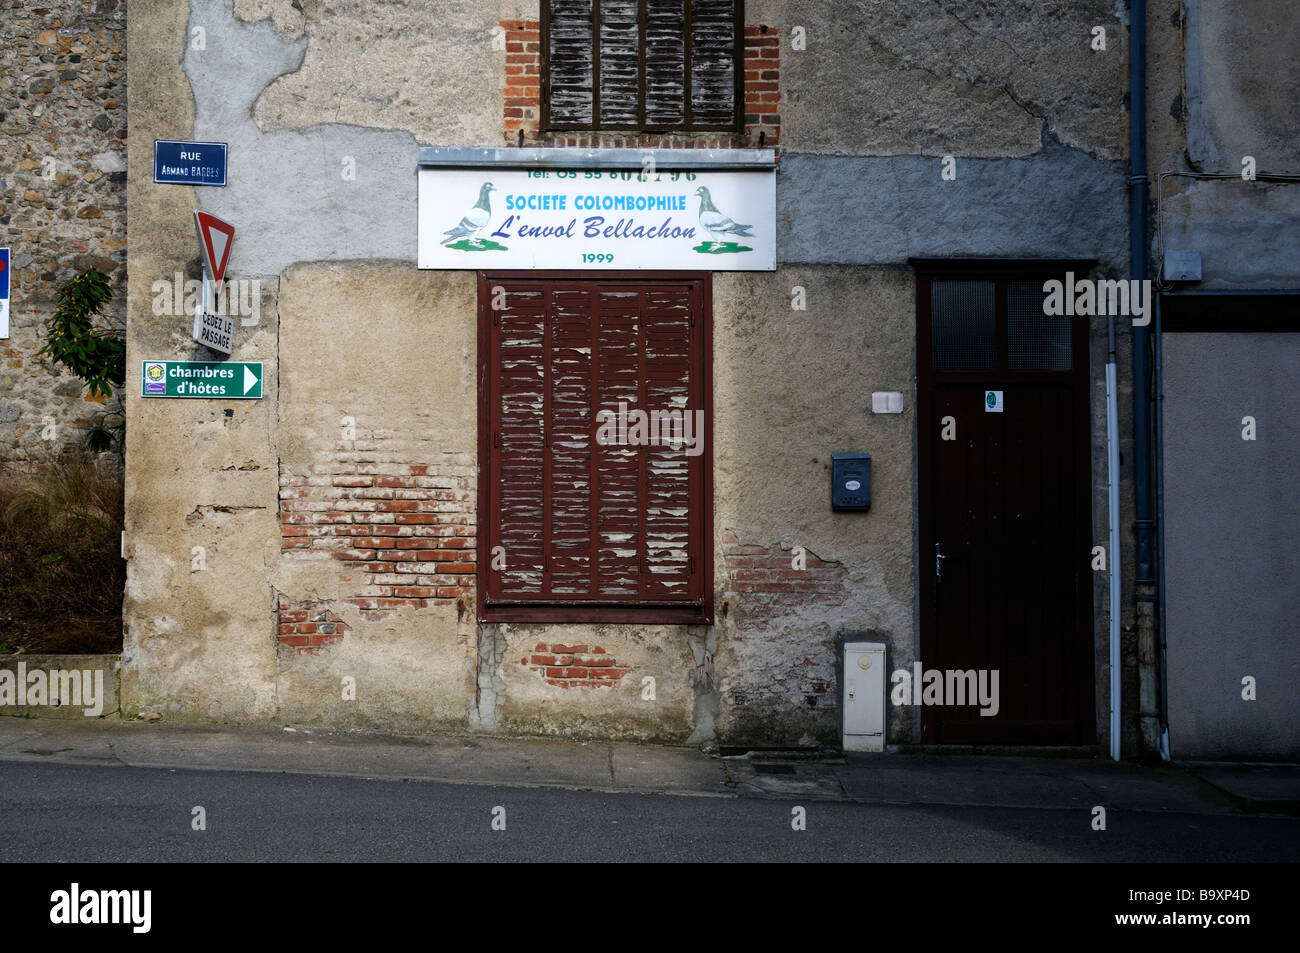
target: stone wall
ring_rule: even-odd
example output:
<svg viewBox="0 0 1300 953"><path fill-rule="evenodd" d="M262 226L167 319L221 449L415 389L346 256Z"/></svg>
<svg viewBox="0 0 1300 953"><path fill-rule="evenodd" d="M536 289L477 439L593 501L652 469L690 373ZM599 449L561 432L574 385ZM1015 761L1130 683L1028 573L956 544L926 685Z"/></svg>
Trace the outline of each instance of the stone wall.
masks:
<svg viewBox="0 0 1300 953"><path fill-rule="evenodd" d="M0 227L0 245L12 248L10 338L0 340L0 461L26 463L85 445L85 433L93 424L120 424L120 396L90 399L82 382L36 354L43 344L44 330L59 284L92 266L112 277L114 297L104 312L107 325L123 328L126 309L126 4L120 0L54 0L50 2L0 1Z"/></svg>

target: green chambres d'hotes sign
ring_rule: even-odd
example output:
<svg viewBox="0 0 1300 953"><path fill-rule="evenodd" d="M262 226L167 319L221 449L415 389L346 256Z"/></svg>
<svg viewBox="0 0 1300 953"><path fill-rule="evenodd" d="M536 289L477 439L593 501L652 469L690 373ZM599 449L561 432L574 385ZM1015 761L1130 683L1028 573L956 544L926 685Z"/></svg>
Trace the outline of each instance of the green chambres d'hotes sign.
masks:
<svg viewBox="0 0 1300 953"><path fill-rule="evenodd" d="M142 397L245 399L259 399L263 397L263 362L205 362L158 360L144 360L142 364Z"/></svg>

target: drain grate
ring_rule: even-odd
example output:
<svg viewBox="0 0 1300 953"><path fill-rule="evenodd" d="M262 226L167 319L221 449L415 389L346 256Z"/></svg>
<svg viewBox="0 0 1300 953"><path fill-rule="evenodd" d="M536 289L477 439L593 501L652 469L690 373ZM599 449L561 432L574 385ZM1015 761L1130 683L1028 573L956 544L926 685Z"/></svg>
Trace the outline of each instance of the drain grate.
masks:
<svg viewBox="0 0 1300 953"><path fill-rule="evenodd" d="M793 765L787 764L765 763L754 763L755 772L759 774L778 775L791 775L795 774L795 769Z"/></svg>

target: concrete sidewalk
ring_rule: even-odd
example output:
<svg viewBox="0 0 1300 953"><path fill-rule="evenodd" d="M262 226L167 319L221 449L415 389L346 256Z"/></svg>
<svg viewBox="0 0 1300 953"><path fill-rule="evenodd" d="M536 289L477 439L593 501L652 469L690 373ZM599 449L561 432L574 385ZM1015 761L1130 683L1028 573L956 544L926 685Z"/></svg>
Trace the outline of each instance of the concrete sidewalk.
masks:
<svg viewBox="0 0 1300 953"><path fill-rule="evenodd" d="M958 754L894 753L836 758L710 757L693 748L466 736L399 735L286 727L165 726L94 719L73 721L0 717L0 761L49 761L192 769L217 769L373 778L717 797L755 796L893 804L969 805L1082 810L1101 804L1109 809L1218 814L1250 808L1230 794L1232 767L1219 765L1212 784L1176 766L1145 767L1093 759ZM1300 768L1284 768L1272 779L1268 810L1286 812L1295 797ZM1284 795L1286 771L1291 770L1290 801Z"/></svg>

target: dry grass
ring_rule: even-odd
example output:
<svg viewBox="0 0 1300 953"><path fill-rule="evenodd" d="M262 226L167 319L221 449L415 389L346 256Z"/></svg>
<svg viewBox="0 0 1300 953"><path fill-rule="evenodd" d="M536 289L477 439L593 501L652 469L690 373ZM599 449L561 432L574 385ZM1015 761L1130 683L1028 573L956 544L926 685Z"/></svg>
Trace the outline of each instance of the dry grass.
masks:
<svg viewBox="0 0 1300 953"><path fill-rule="evenodd" d="M80 459L66 459L30 470L0 469L0 654L19 651L27 654L120 652L121 648L121 615L126 563L119 557L124 505L122 477L115 468Z"/></svg>

